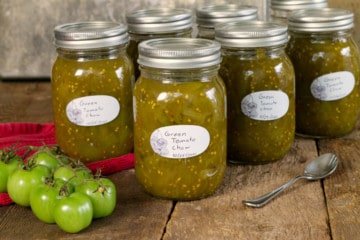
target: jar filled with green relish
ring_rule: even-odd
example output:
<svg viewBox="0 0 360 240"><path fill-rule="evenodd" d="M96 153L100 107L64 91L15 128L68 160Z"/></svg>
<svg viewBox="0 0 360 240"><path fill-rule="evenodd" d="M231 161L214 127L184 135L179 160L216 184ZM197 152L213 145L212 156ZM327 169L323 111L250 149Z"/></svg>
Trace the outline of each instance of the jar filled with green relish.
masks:
<svg viewBox="0 0 360 240"><path fill-rule="evenodd" d="M291 62L284 49L288 39L287 28L286 24L271 22L253 21L233 22L217 25L215 29L215 39L221 43L223 60L221 64L220 75L223 79L227 88L228 104L228 162L235 164L259 164L271 162L282 158L290 148L294 139L295 125L295 83L294 70Z"/></svg>
<svg viewBox="0 0 360 240"><path fill-rule="evenodd" d="M128 27L128 30L130 37L129 45L127 51L133 62L135 74L135 80L139 77L140 73L139 67L137 62L138 56L138 44L142 41L150 39L159 38L178 37L191 38L192 30L192 13L190 9L176 8L160 8L156 9L147 9L137 10L126 14L126 19Z"/></svg>
<svg viewBox="0 0 360 240"><path fill-rule="evenodd" d="M208 5L201 7L196 8L196 20L198 28L198 32L197 36L200 38L211 39L215 39L215 25L221 23L233 21L242 21L255 20L258 18L257 13L257 8L254 6L245 5L229 4L222 4L218 5Z"/></svg>
<svg viewBox="0 0 360 240"><path fill-rule="evenodd" d="M360 72L359 51L352 37L353 23L353 13L347 10L330 8L324 9L306 9L293 12L289 18L289 27L290 39L286 50L290 57L294 65L296 77L296 133L303 136L319 138L326 138L339 137L350 133L354 128L358 118L360 109L360 89L359 84Z"/></svg>
<svg viewBox="0 0 360 240"><path fill-rule="evenodd" d="M134 87L134 135L135 171L137 179L147 192L154 196L168 199L185 200L190 200L202 198L212 194L221 184L226 166L226 93L224 84L218 74L219 65L221 60L220 46L217 42L205 39L177 38L165 38L142 41L139 46L139 60L141 75Z"/></svg>
<svg viewBox="0 0 360 240"><path fill-rule="evenodd" d="M327 0L270 0L270 13L271 21L279 21L281 22L288 23L288 18L292 11L303 9L325 8L329 5Z"/></svg>
<svg viewBox="0 0 360 240"><path fill-rule="evenodd" d="M70 156L86 163L118 156L131 152L133 147L133 124L132 101L132 89L134 81L133 65L126 53L126 46L128 42L127 26L112 22L77 22L57 26L54 30L55 34L55 44L58 55L53 65L51 78L54 120L56 139L57 143L64 152Z"/></svg>

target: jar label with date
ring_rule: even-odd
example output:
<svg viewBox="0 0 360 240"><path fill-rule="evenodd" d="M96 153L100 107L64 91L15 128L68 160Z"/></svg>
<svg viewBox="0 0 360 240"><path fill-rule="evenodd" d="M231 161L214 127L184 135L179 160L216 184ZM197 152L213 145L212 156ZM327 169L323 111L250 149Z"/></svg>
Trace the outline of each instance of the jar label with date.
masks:
<svg viewBox="0 0 360 240"><path fill-rule="evenodd" d="M249 94L242 99L241 104L241 108L243 113L250 118L256 120L265 121L274 120L278 119L282 117L287 113L289 106L289 98L287 94L282 91L278 90L271 90L267 91L263 91L255 92Z"/></svg>
<svg viewBox="0 0 360 240"><path fill-rule="evenodd" d="M197 156L201 154L208 148L210 141L210 135L208 131L203 127L195 125L173 125L156 129L151 135L150 142L152 148L154 152L163 157L172 158L188 158Z"/></svg>
<svg viewBox="0 0 360 240"><path fill-rule="evenodd" d="M354 75L350 72L346 71L337 72L324 75L319 77L313 81L310 87L311 92L314 98L324 101L331 101L341 99L345 97L350 94L353 90L355 86L355 79Z"/></svg>
<svg viewBox="0 0 360 240"><path fill-rule="evenodd" d="M115 98L111 96L103 95L96 95L90 96L82 97L74 99L67 104L66 111L67 116L70 121L75 124L81 126L95 126L105 124L112 121L119 115L120 109L120 105L119 101Z"/></svg>

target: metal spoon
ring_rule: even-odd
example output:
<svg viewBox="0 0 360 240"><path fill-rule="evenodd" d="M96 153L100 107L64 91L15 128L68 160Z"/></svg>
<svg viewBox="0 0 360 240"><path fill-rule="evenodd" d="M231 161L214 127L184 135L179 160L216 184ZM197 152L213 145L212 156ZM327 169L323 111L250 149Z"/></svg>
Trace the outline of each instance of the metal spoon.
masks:
<svg viewBox="0 0 360 240"><path fill-rule="evenodd" d="M325 154L321 155L309 163L306 167L303 175L295 177L288 182L274 190L264 195L254 199L250 200L244 200L243 203L248 206L255 207L261 207L268 203L268 202L274 198L284 190L293 184L298 180L301 179L314 180L318 180L326 177L333 173L337 167L338 163L338 159L334 154L330 153Z"/></svg>

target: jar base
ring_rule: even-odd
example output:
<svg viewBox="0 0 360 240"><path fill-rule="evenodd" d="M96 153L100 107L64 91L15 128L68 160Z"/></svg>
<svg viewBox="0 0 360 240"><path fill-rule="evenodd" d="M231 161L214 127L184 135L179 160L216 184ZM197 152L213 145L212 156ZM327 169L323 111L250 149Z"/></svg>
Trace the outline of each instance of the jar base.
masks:
<svg viewBox="0 0 360 240"><path fill-rule="evenodd" d="M351 133L353 131L350 131L350 132L343 134L331 136L321 135L315 135L303 133L296 132L295 135L299 137L305 138L320 139L324 139L328 138L329 139L340 138L345 136Z"/></svg>
<svg viewBox="0 0 360 240"><path fill-rule="evenodd" d="M238 160L232 159L228 159L227 162L229 165L235 165L233 166L240 165L260 165L269 164L280 160L281 158L279 159L263 161L255 161L249 162L251 161Z"/></svg>

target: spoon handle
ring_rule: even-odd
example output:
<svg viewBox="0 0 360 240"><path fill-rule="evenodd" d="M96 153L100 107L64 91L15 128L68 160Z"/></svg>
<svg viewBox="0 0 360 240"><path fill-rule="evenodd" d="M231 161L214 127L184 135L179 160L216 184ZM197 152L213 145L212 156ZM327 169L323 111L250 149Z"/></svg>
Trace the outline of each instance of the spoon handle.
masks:
<svg viewBox="0 0 360 240"><path fill-rule="evenodd" d="M302 176L297 176L281 186L274 190L257 198L250 200L244 200L243 203L248 206L255 207L261 207L268 203L271 200L281 193L284 190L295 183L298 180L304 177Z"/></svg>

